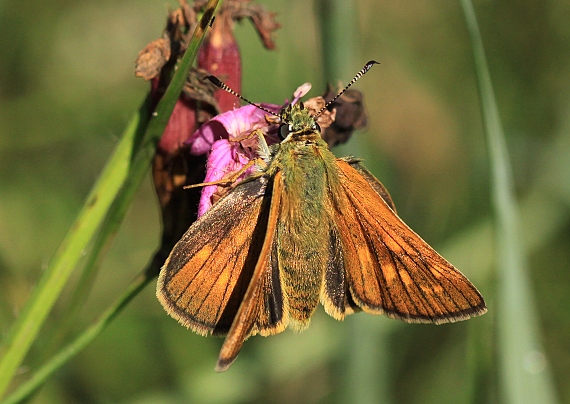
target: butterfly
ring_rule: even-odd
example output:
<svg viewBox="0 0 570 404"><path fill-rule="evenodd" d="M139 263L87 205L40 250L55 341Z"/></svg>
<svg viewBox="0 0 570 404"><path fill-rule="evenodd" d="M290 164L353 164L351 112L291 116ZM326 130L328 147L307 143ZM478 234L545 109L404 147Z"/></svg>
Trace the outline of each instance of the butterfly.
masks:
<svg viewBox="0 0 570 404"><path fill-rule="evenodd" d="M170 315L198 334L226 336L219 355L216 371L228 370L248 337L258 334L265 336L280 333L288 327L299 331L308 327L312 315L320 302L327 314L338 320L357 311L399 319L411 323L445 323L464 320L487 312L484 299L471 282L423 240L400 219L388 191L356 158L335 158L323 139L316 119L327 106L313 115L300 103L287 106L280 114L279 143L269 146L261 142L257 170L233 184L231 189L190 227L173 249L160 272L157 288L158 299ZM371 61L357 74L344 91L377 62ZM211 75L210 80L227 91L233 91Z"/></svg>

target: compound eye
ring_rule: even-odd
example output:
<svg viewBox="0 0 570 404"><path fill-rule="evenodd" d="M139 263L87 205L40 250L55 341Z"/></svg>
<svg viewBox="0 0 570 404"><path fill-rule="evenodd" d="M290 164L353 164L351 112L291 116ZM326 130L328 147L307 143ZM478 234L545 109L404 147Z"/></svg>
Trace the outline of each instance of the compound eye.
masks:
<svg viewBox="0 0 570 404"><path fill-rule="evenodd" d="M278 134L281 140L283 140L291 133L292 129L291 125L284 123L279 126Z"/></svg>
<svg viewBox="0 0 570 404"><path fill-rule="evenodd" d="M322 132L320 125L315 121L314 123L314 127L313 128L319 132Z"/></svg>

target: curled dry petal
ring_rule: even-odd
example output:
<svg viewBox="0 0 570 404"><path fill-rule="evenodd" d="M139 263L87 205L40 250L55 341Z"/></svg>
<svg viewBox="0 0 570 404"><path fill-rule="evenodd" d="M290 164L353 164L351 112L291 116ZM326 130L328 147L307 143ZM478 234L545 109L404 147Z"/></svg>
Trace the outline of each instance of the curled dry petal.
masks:
<svg viewBox="0 0 570 404"><path fill-rule="evenodd" d="M225 0L222 10L228 13L232 19L237 21L245 18L249 18L253 24L266 49L273 50L276 46L273 37L274 32L281 27L275 18L276 14L267 10L263 5L257 4L249 0Z"/></svg>
<svg viewBox="0 0 570 404"><path fill-rule="evenodd" d="M326 128L330 127L335 120L336 114L336 109L331 110L333 111L325 110L317 117L317 122L321 128L321 130L325 130ZM319 96L310 99L303 103L305 107L312 115L316 115L326 104L325 99Z"/></svg>
<svg viewBox="0 0 570 404"><path fill-rule="evenodd" d="M355 130L361 129L366 127L368 121L366 112L364 106L362 93L356 90L349 89L327 108L336 110L336 116L333 123L323 131L323 137L330 147L346 142ZM330 100L341 90L335 90L329 87L324 97L325 100Z"/></svg>
<svg viewBox="0 0 570 404"><path fill-rule="evenodd" d="M149 80L158 76L162 68L168 61L171 55L171 46L169 37L165 34L162 38L157 39L149 44L142 50L138 54L135 65L135 75L144 79L145 80Z"/></svg>
<svg viewBox="0 0 570 404"><path fill-rule="evenodd" d="M273 39L273 32L280 28L280 24L276 22L275 17L277 13L271 13L264 9L260 9L252 12L251 19L258 33L266 48L271 50L275 49L275 43Z"/></svg>

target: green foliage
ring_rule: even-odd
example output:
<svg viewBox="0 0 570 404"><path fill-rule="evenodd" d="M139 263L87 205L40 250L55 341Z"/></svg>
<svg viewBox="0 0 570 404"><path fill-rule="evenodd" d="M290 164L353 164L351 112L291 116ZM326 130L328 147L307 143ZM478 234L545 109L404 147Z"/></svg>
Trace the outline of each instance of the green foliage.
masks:
<svg viewBox="0 0 570 404"><path fill-rule="evenodd" d="M460 2L416 2L405 9L398 3L363 0L350 13L325 15L326 1L313 8L308 2L267 0L264 5L279 13L278 51L263 51L254 31L246 25L236 27L243 58L244 96L254 101L280 102L305 80L313 84L311 95L321 93L327 80L347 82L366 60L375 59L382 63L354 86L363 91L370 119L367 133L359 133L334 153L365 158L365 163L391 192L401 217L476 284L488 302L489 314L466 322L440 326L402 324L394 320L358 314L339 324L319 310L307 332L249 339L234 365L223 375L213 371L221 339L198 337L168 317L155 298L153 285L144 289L98 337L53 375L32 401L37 403L88 402L174 403L183 402L502 402L507 400L497 330L505 326L505 293L499 273L495 211L490 180L493 169L481 117L472 47ZM120 0L113 2L4 2L0 8L0 72L0 263L0 329L2 344L67 232L131 116L148 92L148 84L133 77L133 62L142 46L160 35L166 11L164 2ZM564 17L565 1L541 2L509 0L474 4L512 168L513 194L519 206L519 238L528 258L529 282L513 292L532 291L537 321L529 321L525 329L543 341L545 356L529 355L516 369L545 378L549 369L560 401L570 401L570 350L566 339L570 332L570 306L565 303L570 292L570 208L570 116L568 107L570 27ZM161 240L157 204L149 181L140 188L96 278L92 292L83 298L80 316L71 324L71 335L95 336L100 329L90 325L127 295L129 283L146 265ZM13 388L25 381L60 350L52 346L79 276L71 275L12 384ZM338 26L346 26L346 37L337 40Z"/></svg>

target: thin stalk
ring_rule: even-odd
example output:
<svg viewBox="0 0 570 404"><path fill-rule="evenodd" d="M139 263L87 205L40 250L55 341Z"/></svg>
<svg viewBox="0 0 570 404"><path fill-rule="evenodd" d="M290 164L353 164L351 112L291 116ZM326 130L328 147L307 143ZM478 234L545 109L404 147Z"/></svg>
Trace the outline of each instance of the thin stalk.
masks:
<svg viewBox="0 0 570 404"><path fill-rule="evenodd" d="M525 250L520 238L519 210L515 199L511 168L504 135L474 9L470 0L461 0L472 44L483 117L491 168L492 195L496 221L496 244L498 271L497 315L499 364L501 380L501 400L508 403L556 403L556 395L541 340L538 314L528 273Z"/></svg>
<svg viewBox="0 0 570 404"><path fill-rule="evenodd" d="M2 358L0 362L0 396L3 395L13 375L25 356L36 337L40 328L88 244L99 227L118 191L126 179L130 171L130 164L136 144L140 142L142 132L138 129L145 124L145 117L149 112L143 111L146 101L132 119L124 133L111 158L88 196L84 205L73 225L49 264L10 332L2 347Z"/></svg>
<svg viewBox="0 0 570 404"><path fill-rule="evenodd" d="M196 28L187 50L183 56L169 86L158 104L142 138L136 138L141 132L139 128L145 121L147 113L140 110L132 120L100 177L90 193L78 217L51 261L10 332L3 347L0 363L0 396L4 395L16 370L20 365L72 272L118 195L125 196L139 184L152 158L154 148L164 130L181 91L192 63L196 56L210 22L220 2L219 0L209 0L202 18ZM122 187L127 188L129 192L119 193Z"/></svg>
<svg viewBox="0 0 570 404"><path fill-rule="evenodd" d="M154 277L151 275L152 271L145 271L134 279L121 296L89 327L80 334L77 338L62 349L40 368L34 373L32 377L18 387L17 390L4 400L1 404L11 404L20 403L29 398L38 388L42 386L51 375L76 355L98 336L138 293L143 290L146 286Z"/></svg>

